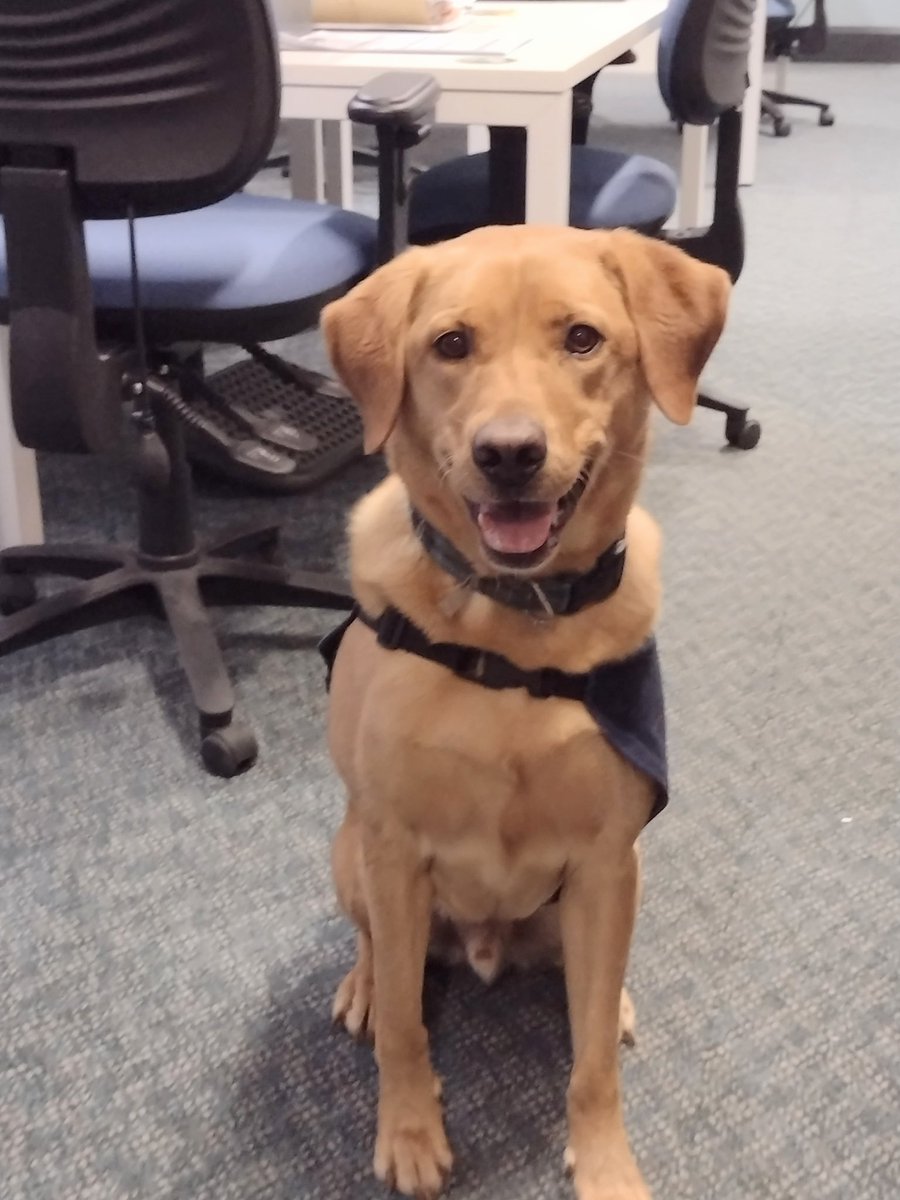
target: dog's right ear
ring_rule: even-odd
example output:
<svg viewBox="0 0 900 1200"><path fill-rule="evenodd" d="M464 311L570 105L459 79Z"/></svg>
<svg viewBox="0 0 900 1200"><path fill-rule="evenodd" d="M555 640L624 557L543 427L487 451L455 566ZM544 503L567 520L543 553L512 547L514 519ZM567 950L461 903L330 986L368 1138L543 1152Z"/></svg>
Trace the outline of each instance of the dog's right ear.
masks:
<svg viewBox="0 0 900 1200"><path fill-rule="evenodd" d="M322 312L321 323L327 348L336 372L358 406L363 421L365 453L371 454L381 449L395 425L405 393L405 332L409 322L416 287L423 274L423 250L413 248L377 270L343 297L327 306Z"/></svg>

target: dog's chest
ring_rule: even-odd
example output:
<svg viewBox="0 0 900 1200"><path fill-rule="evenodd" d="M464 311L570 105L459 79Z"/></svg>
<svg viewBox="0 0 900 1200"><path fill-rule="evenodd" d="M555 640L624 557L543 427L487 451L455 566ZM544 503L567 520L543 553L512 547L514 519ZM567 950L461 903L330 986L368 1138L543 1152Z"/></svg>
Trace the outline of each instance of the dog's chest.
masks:
<svg viewBox="0 0 900 1200"><path fill-rule="evenodd" d="M407 686L396 708L388 695L370 722L367 757L378 782L377 792L418 838L430 867L441 907L457 919L475 921L491 918L514 919L527 916L554 894L575 850L591 842L603 825L609 791L618 768L617 759L583 705L568 700L534 700L520 691L495 692L446 677L435 693Z"/></svg>

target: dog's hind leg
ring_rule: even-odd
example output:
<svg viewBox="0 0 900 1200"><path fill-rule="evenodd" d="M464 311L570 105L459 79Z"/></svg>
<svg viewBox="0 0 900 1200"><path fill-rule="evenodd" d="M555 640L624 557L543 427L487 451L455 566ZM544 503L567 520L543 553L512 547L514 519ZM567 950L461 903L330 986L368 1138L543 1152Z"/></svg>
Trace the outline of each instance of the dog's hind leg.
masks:
<svg viewBox="0 0 900 1200"><path fill-rule="evenodd" d="M357 961L339 985L332 1006L332 1019L337 1024L342 1024L352 1036L374 1038L375 1020L372 945L361 874L361 843L358 823L352 813L348 813L334 840L332 851L332 869L338 900L344 912L357 926Z"/></svg>
<svg viewBox="0 0 900 1200"><path fill-rule="evenodd" d="M623 987L620 995L619 1016L619 1043L632 1048L636 1043L636 1014L634 1005L627 990Z"/></svg>
<svg viewBox="0 0 900 1200"><path fill-rule="evenodd" d="M559 967L563 966L563 952L559 916L559 903L553 902L544 905L529 918L511 924L503 950L506 961L515 968L526 970L534 968ZM635 1006L627 990L623 987L620 994L619 1013L619 1040L622 1045L633 1047L636 1042L636 1017Z"/></svg>
<svg viewBox="0 0 900 1200"><path fill-rule="evenodd" d="M339 985L332 1006L332 1019L335 1024L342 1024L354 1038L368 1037L374 1040L375 1018L375 1002L371 939L368 934L360 932L357 938L357 961Z"/></svg>

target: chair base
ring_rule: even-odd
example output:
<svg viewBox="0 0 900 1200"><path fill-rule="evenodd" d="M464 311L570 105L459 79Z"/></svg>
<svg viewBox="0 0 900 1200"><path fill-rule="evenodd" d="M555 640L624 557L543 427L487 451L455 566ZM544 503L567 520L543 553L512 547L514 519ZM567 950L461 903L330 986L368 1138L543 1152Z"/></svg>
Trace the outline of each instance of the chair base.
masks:
<svg viewBox="0 0 900 1200"><path fill-rule="evenodd" d="M291 570L275 561L278 531L272 524L254 527L199 547L193 530L190 478L184 446L183 401L171 383L171 366L136 383L137 479L139 537L137 549L106 545L23 546L0 550L0 657L66 634L146 612L168 620L199 717L202 758L208 770L225 778L240 773L254 763L258 747L250 728L234 719L234 694L207 608L242 604L312 607L349 611L354 604L348 584L339 576ZM79 583L39 601L32 580L45 576L73 577Z"/></svg>
<svg viewBox="0 0 900 1200"><path fill-rule="evenodd" d="M124 547L62 546L28 546L0 551L0 610L9 614L0 619L0 657L59 636L135 615L150 613L168 620L199 717L202 759L210 773L228 778L251 767L258 750L250 728L234 718L234 693L208 611L210 607L247 604L329 608L348 611L353 602L345 582L337 576L289 570L272 561L277 545L278 527L265 524L210 544L184 565L173 568L168 559L155 560ZM82 581L67 589L34 603L33 579L42 576L68 576Z"/></svg>
<svg viewBox="0 0 900 1200"><path fill-rule="evenodd" d="M698 394L698 406L724 414L726 418L725 425L725 436L728 447L741 450L751 450L758 444L762 432L760 422L749 417L749 411L747 407L726 402L705 392Z"/></svg>
<svg viewBox="0 0 900 1200"><path fill-rule="evenodd" d="M832 126L835 122L835 118L828 103L768 89L764 89L761 96L761 112L772 120L775 135L781 137L788 136L791 131L791 126L783 110L782 105L795 105L813 108L819 110L818 122L820 126Z"/></svg>

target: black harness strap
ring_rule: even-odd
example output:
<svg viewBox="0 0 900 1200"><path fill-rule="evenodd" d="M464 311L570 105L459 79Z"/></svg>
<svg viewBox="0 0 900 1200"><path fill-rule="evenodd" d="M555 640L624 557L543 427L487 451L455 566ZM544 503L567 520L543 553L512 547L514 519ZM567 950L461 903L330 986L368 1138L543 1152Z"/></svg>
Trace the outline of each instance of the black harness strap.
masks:
<svg viewBox="0 0 900 1200"><path fill-rule="evenodd" d="M523 688L534 698L558 697L584 702L590 676L586 673L570 673L554 668L524 670L497 653L462 644L433 642L414 624L397 609L388 607L375 619L360 609L356 610L356 617L374 631L379 644L386 649L400 649L441 665L464 679L495 690L517 688Z"/></svg>
<svg viewBox="0 0 900 1200"><path fill-rule="evenodd" d="M395 608L388 608L376 619L357 607L342 623L323 638L319 647L328 668L328 682L343 636L356 619L373 630L380 645L388 650L403 650L441 666L465 680L494 690L521 688L536 699L559 697L582 703L612 747L653 783L655 795L652 817L666 806L668 796L664 701L656 644L652 638L626 659L600 664L587 673L571 673L550 667L526 671L501 655L469 645L432 642L422 630Z"/></svg>

